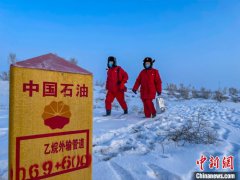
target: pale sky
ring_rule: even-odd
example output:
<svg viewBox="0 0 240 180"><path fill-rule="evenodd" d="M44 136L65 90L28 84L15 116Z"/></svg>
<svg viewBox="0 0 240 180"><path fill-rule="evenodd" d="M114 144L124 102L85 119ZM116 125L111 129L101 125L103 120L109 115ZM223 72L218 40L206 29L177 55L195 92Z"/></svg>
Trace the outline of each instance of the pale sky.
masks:
<svg viewBox="0 0 240 180"><path fill-rule="evenodd" d="M240 0L169 0L111 0L94 1L38 0L34 1L26 0L0 0L0 71L8 69L7 57L10 52L16 53L18 61L51 52L67 59L74 57L78 59L78 65L94 73L95 80L106 80L106 60L109 55L117 56L118 64L128 72L130 79L127 86L131 87L142 68L142 61L144 57L149 56L157 60L153 67L158 69L162 77L164 84L171 82L189 84L199 87L204 86L212 89L234 86L240 88Z"/></svg>

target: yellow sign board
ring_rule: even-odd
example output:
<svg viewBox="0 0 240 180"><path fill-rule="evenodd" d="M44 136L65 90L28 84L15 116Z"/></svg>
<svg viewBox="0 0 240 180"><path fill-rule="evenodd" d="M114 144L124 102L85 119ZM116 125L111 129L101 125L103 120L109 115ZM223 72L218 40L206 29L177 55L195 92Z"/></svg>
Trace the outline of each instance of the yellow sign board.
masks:
<svg viewBox="0 0 240 180"><path fill-rule="evenodd" d="M11 68L10 93L10 121L9 126L10 130L9 157L10 155L9 166L9 179L19 180L26 179L47 179L76 180L83 179L90 180L92 177L92 167L91 163L92 145L92 74L86 74L55 71L43 69L13 66Z"/></svg>

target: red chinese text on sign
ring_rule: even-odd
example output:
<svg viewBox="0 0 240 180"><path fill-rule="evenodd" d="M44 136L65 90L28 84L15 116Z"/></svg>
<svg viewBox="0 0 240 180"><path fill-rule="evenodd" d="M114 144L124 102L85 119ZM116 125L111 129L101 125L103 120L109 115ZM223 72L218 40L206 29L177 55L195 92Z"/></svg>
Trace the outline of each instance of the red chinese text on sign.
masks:
<svg viewBox="0 0 240 180"><path fill-rule="evenodd" d="M77 84L76 87L76 92L73 91L74 84L70 84L62 83L59 85L61 86L61 90L59 92L65 97L73 97L73 94L75 93L75 96L78 97L88 97L88 88L84 83L83 85ZM49 96L56 97L58 96L58 87L59 89L57 82L43 82L42 87L43 91L42 92L42 96L45 97ZM31 97L33 96L33 92L39 92L39 84L34 84L32 79L31 81L30 79L29 83L23 83L23 92L28 92L29 97Z"/></svg>
<svg viewBox="0 0 240 180"><path fill-rule="evenodd" d="M53 82L43 82L43 97L48 96L52 96L57 97L57 83Z"/></svg>
<svg viewBox="0 0 240 180"><path fill-rule="evenodd" d="M62 88L61 92L64 96L65 97L72 97L72 93L73 95L72 90L73 84L61 84L62 87L63 85L63 90Z"/></svg>
<svg viewBox="0 0 240 180"><path fill-rule="evenodd" d="M29 83L24 83L23 86L23 92L27 92L28 91L29 92L29 96L32 97L34 91L35 92L39 92L39 85L38 84L34 84L32 79L31 81L30 79Z"/></svg>
<svg viewBox="0 0 240 180"><path fill-rule="evenodd" d="M77 88L77 92L76 96L81 97L88 97L88 87L84 86L86 85L84 83L83 86L80 86L78 83Z"/></svg>

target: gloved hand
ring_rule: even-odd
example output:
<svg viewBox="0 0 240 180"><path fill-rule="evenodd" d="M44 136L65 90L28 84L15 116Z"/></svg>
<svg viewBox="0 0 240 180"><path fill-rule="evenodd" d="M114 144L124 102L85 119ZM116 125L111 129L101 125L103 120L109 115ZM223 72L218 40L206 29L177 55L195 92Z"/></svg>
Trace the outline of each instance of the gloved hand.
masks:
<svg viewBox="0 0 240 180"><path fill-rule="evenodd" d="M120 90L125 90L125 87L124 83L121 83L120 86Z"/></svg>
<svg viewBox="0 0 240 180"><path fill-rule="evenodd" d="M161 92L157 92L157 95L160 96L161 96Z"/></svg>
<svg viewBox="0 0 240 180"><path fill-rule="evenodd" d="M137 91L133 89L132 88L132 92L135 94L137 94Z"/></svg>

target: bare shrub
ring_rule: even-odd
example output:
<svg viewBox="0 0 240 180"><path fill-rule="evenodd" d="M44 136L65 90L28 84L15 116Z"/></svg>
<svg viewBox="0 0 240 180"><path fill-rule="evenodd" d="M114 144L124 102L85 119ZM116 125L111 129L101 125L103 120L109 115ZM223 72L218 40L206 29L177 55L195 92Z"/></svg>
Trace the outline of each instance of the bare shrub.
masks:
<svg viewBox="0 0 240 180"><path fill-rule="evenodd" d="M168 91L168 95L170 95L174 96L175 94L176 91L177 93L177 85L176 85L172 83L168 84L167 85L166 90Z"/></svg>
<svg viewBox="0 0 240 180"><path fill-rule="evenodd" d="M216 142L217 138L217 133L214 129L209 126L210 122L202 118L200 114L199 116L198 114L197 119L192 119L188 120L188 122L180 127L171 129L169 133L167 135L167 139L174 142L178 145L184 145L187 141L187 143L198 144L212 144Z"/></svg>
<svg viewBox="0 0 240 180"><path fill-rule="evenodd" d="M9 81L10 77L10 75L9 71L3 71L5 72L1 72L0 75L0 80L7 81ZM11 64L15 64L17 62L16 58L16 54L14 53L9 53L8 58L8 62L11 66Z"/></svg>
<svg viewBox="0 0 240 180"><path fill-rule="evenodd" d="M192 90L192 98L200 98L199 91L197 90L193 87Z"/></svg>
<svg viewBox="0 0 240 180"><path fill-rule="evenodd" d="M231 99L232 101L236 103L240 102L240 97L236 96L232 96Z"/></svg>
<svg viewBox="0 0 240 180"><path fill-rule="evenodd" d="M211 96L212 92L211 91L206 89L203 87L199 90L201 91L196 90L193 86L192 91L192 98L198 98L209 99Z"/></svg>
<svg viewBox="0 0 240 180"><path fill-rule="evenodd" d="M228 88L226 86L225 89L224 87L222 91L223 95L226 95L228 90Z"/></svg>
<svg viewBox="0 0 240 180"><path fill-rule="evenodd" d="M105 85L105 83L103 81L97 80L95 83L96 86L104 87Z"/></svg>
<svg viewBox="0 0 240 180"><path fill-rule="evenodd" d="M78 63L78 60L75 58L71 58L70 57L69 62L75 65L79 64Z"/></svg>
<svg viewBox="0 0 240 180"><path fill-rule="evenodd" d="M167 83L166 89L167 93L170 97L174 97L178 99L189 99L194 98L211 99L218 100L216 101L221 102L226 100L230 100L236 103L239 102L240 102L240 90L237 89L233 87L220 89L216 91L212 91L203 87L202 86L200 90L190 86L185 86L184 84L180 84L179 87L172 83L168 84Z"/></svg>
<svg viewBox="0 0 240 180"><path fill-rule="evenodd" d="M8 81L10 77L9 73L7 72L2 72L0 75L0 79L4 81Z"/></svg>
<svg viewBox="0 0 240 180"><path fill-rule="evenodd" d="M231 87L230 89L229 87L229 95L232 96L237 96L238 92L239 91L235 88Z"/></svg>
<svg viewBox="0 0 240 180"><path fill-rule="evenodd" d="M181 83L178 89L178 93L179 92L181 97L184 99L189 99L190 89L189 87L186 87L182 84Z"/></svg>
<svg viewBox="0 0 240 180"><path fill-rule="evenodd" d="M17 61L17 57L15 53L9 53L8 57L7 60L8 58L8 62L11 66L11 64L15 64ZM1 80L5 81L9 81L10 77L10 73L7 71L3 71L5 72L1 72L0 77Z"/></svg>
<svg viewBox="0 0 240 180"><path fill-rule="evenodd" d="M200 91L200 97L204 99L209 99L211 95L211 91L206 89L202 87Z"/></svg>
<svg viewBox="0 0 240 180"><path fill-rule="evenodd" d="M240 102L240 97L238 95L238 90L235 88L231 87L230 89L229 87L229 94L231 98L232 101L236 103L239 102Z"/></svg>
<svg viewBox="0 0 240 180"><path fill-rule="evenodd" d="M14 53L10 53L8 57L8 60L9 64L15 64L17 62L16 58L16 54Z"/></svg>
<svg viewBox="0 0 240 180"><path fill-rule="evenodd" d="M219 89L218 91L215 91L213 99L218 100L216 101L221 102L227 99L226 95L225 97L223 93L223 91L222 93Z"/></svg>

